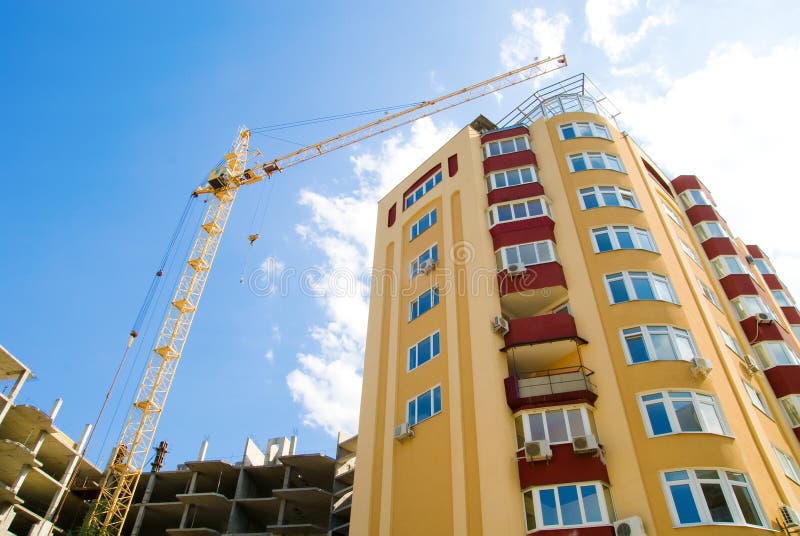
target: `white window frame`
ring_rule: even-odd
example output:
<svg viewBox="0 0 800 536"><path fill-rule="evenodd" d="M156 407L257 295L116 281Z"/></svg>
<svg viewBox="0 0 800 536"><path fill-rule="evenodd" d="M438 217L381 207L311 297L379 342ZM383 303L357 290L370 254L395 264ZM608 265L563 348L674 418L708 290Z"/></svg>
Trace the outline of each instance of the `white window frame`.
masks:
<svg viewBox="0 0 800 536"><path fill-rule="evenodd" d="M438 220L436 207L413 223L410 229L410 241L412 241L436 224ZM424 221L426 226L422 228Z"/></svg>
<svg viewBox="0 0 800 536"><path fill-rule="evenodd" d="M693 189L691 190L686 190L679 195L679 199L686 210L696 205L709 206L714 206L705 190Z"/></svg>
<svg viewBox="0 0 800 536"><path fill-rule="evenodd" d="M530 494L531 500L534 507L534 527L528 526L526 520L526 533L530 534L539 530L549 530L553 529L586 527L608 525L613 522L615 516L611 502L610 489L603 483L598 481L574 482L573 483L531 487L523 491L523 511L528 514L525 504L525 495ZM581 516L584 522L580 524L564 524L558 488L575 487ZM586 511L582 493L580 487L594 486L599 507L601 520L592 522L586 522ZM552 490L556 501L556 510L559 524L545 525L542 516L540 492Z"/></svg>
<svg viewBox="0 0 800 536"><path fill-rule="evenodd" d="M660 474L665 495L674 527L685 527L709 525L734 526L753 526L767 529L767 521L762 507L754 486L746 473L739 471L722 468L688 468L661 472ZM701 485L703 483L715 483L720 485L726 504L733 518L732 524L713 521ZM678 514L671 491L671 486L688 485L697 511L700 518L700 523L681 523ZM741 487L747 489L760 522L757 526L746 522L733 489L735 487ZM718 479L702 478L697 475L696 471L717 471ZM687 478L668 480L668 475L686 472ZM732 480L731 474L743 476L744 481Z"/></svg>
<svg viewBox="0 0 800 536"><path fill-rule="evenodd" d="M792 349L783 341L764 341L753 345L753 348L758 356L764 370L775 366L792 365L800 365L800 359ZM780 353L775 351L780 348Z"/></svg>
<svg viewBox="0 0 800 536"><path fill-rule="evenodd" d="M716 294L711 287L707 285L698 277L696 279L699 285L704 296L717 308L722 311L722 306Z"/></svg>
<svg viewBox="0 0 800 536"><path fill-rule="evenodd" d="M685 229L684 224L682 220L678 215L666 202L662 201L662 208L664 213L674 222L682 229Z"/></svg>
<svg viewBox="0 0 800 536"><path fill-rule="evenodd" d="M620 329L621 342L628 364L635 365L657 361L689 361L693 358L698 356L697 347L692 336L690 331L669 325L643 325ZM640 362L634 362L627 343L628 338L636 335L637 333L641 335L648 355L648 359ZM668 335L670 344L676 358L663 359L655 354L655 346L651 338L655 335ZM685 348L677 343L678 340L682 340L689 346ZM684 355L686 349L690 350L689 354Z"/></svg>
<svg viewBox="0 0 800 536"><path fill-rule="evenodd" d="M482 151L485 159L494 156L499 156L531 149L528 136L511 136L506 138L491 141L483 144ZM504 150L504 146L503 142L507 142L511 141L513 146L513 150ZM492 154L492 148L497 146L497 154Z"/></svg>
<svg viewBox="0 0 800 536"><path fill-rule="evenodd" d="M558 129L559 137L562 141L579 138L584 138L591 137L600 138L608 140L612 140L610 132L607 126L596 122L572 122L559 125ZM567 137L564 130L571 128L574 134L572 137Z"/></svg>
<svg viewBox="0 0 800 536"><path fill-rule="evenodd" d="M420 273L419 267L421 263L431 258L434 262L438 262L438 243L436 243L427 249L409 263L409 279L412 279Z"/></svg>
<svg viewBox="0 0 800 536"><path fill-rule="evenodd" d="M610 225L589 230L595 253L606 253L611 251L636 249L658 253L658 248L649 230L629 225ZM634 248L622 248L617 233L620 232L628 232L634 245ZM612 246L610 250L601 251L597 238L599 234L607 233ZM652 245L652 249L645 247L645 241L642 237L646 237Z"/></svg>
<svg viewBox="0 0 800 536"><path fill-rule="evenodd" d="M596 208L611 207L630 208L636 210L642 210L634 191L617 186L594 185L578 189L578 196L582 210L591 210ZM587 207L584 196L593 195L597 203L597 207ZM613 194L618 204L607 204L604 194ZM626 198L630 199L630 203L625 203Z"/></svg>
<svg viewBox="0 0 800 536"><path fill-rule="evenodd" d="M738 357L743 357L744 353L739 343L734 336L727 331L720 325L718 325L718 329L723 340L726 346L735 353Z"/></svg>
<svg viewBox="0 0 800 536"><path fill-rule="evenodd" d="M760 313L766 314L774 319L778 318L768 305L764 301L759 295L742 295L730 300L737 317L740 321Z"/></svg>
<svg viewBox="0 0 800 536"><path fill-rule="evenodd" d="M739 257L735 255L720 255L711 260L712 266L718 278L721 279L729 275L752 275Z"/></svg>
<svg viewBox="0 0 800 536"><path fill-rule="evenodd" d="M416 396L411 398L406 401L406 415L407 421L412 427L422 422L424 422L441 413L443 408L443 400L441 392L441 384L438 384ZM431 415L420 420L418 420L419 414L419 400L430 392ZM440 392L439 393L440 406L438 411L436 411L435 404L436 391ZM411 402L414 401L414 410L415 412L414 419L411 418Z"/></svg>
<svg viewBox="0 0 800 536"><path fill-rule="evenodd" d="M489 226L493 227L500 224L529 219L544 217L552 217L547 199L543 196L521 199L503 203L499 203L491 206L488 211ZM500 221L500 209L508 206L512 216L511 219ZM535 203L539 204L543 212L540 214L530 214L529 203ZM524 215L517 216L520 210Z"/></svg>
<svg viewBox="0 0 800 536"><path fill-rule="evenodd" d="M773 419L773 417L766 400L762 393L745 380L742 380L747 394L754 407L755 407L765 415L771 419Z"/></svg>
<svg viewBox="0 0 800 536"><path fill-rule="evenodd" d="M408 348L407 355L407 372L410 372L430 362L441 354L441 334L439 330L434 332L423 338L413 345ZM422 363L419 362L419 356L420 348L424 345L430 346L430 358ZM414 363L412 367L412 352L414 356ZM438 344L434 342L438 339ZM438 345L438 350L435 349Z"/></svg>
<svg viewBox="0 0 800 536"><path fill-rule="evenodd" d="M495 189L508 188L518 186L525 184L531 184L539 182L535 169L531 166L524 166L519 168L507 169L492 173L485 178L487 189L487 193ZM510 184L509 178L511 174L516 174L519 178L519 184ZM504 184L500 184L501 177Z"/></svg>
<svg viewBox="0 0 800 536"><path fill-rule="evenodd" d="M570 444L575 437L582 437L594 433L595 428L591 411L584 405L564 405L566 406L549 407L521 412L515 415L515 419L520 419L523 429L524 438L526 442L530 441L534 441L530 427L530 416L538 414L542 415L542 419L545 436L545 440L549 445ZM548 426L546 414L552 412L561 412L567 435L566 441L550 441L550 431ZM584 434L582 436L574 435L570 425L568 414L569 410L576 410L580 411ZM518 445L518 449L523 447Z"/></svg>
<svg viewBox="0 0 800 536"><path fill-rule="evenodd" d="M537 258L536 262L530 263L523 263L527 266L530 266L552 262L558 262L555 249L555 243L551 240L544 240L535 242L520 244L504 247L496 251L496 257L498 261L499 270L507 269L510 263L522 263L523 261L519 251L521 247L534 245L533 250ZM509 255L512 251L516 251L515 255L518 261L509 261ZM540 250L545 250L548 254L547 258L540 254Z"/></svg>
<svg viewBox="0 0 800 536"><path fill-rule="evenodd" d="M585 151L567 155L567 161L570 171L574 173L578 172L596 170L609 170L623 173L627 173L619 156L597 151ZM575 161L580 159L585 167L582 169L575 170ZM598 162L598 158L604 167L596 167L592 164Z"/></svg>
<svg viewBox="0 0 800 536"><path fill-rule="evenodd" d="M790 394L779 399L779 402L793 429L794 428L800 427L800 395L796 394Z"/></svg>
<svg viewBox="0 0 800 536"><path fill-rule="evenodd" d="M669 280L666 276L661 275L650 272L619 272L605 275L604 280L610 304L626 303L633 301L662 301L675 304L679 304L675 291ZM636 288L633 283L634 279L647 281L652 292L655 298L639 298L636 294ZM611 282L622 280L629 298L628 300L616 301L613 295L611 287Z"/></svg>
<svg viewBox="0 0 800 536"><path fill-rule="evenodd" d="M441 168L440 170L430 177L421 185L412 192L405 196L404 201L404 208L407 209L420 199L442 181L443 175Z"/></svg>
<svg viewBox="0 0 800 536"><path fill-rule="evenodd" d="M798 467L797 463L792 456L773 444L772 446L779 464L787 477L796 483L800 485L800 467Z"/></svg>
<svg viewBox="0 0 800 536"><path fill-rule="evenodd" d="M712 238L726 238L731 239L729 234L721 223L717 221L703 221L694 226L695 232L697 235L698 239L701 243Z"/></svg>
<svg viewBox="0 0 800 536"><path fill-rule="evenodd" d="M719 401L712 393L687 390L669 390L642 393L638 394L637 398L644 423L647 435L650 438L681 434L710 434L733 437ZM702 429L697 431L687 431L681 430L679 419L673 402L690 402L698 422ZM647 407L659 403L663 405L672 431L667 433L655 434ZM702 411L702 407L712 407L717 419L716 423L707 422L707 415ZM713 424L718 424L721 431L712 430ZM654 397L661 394L660 399ZM646 397L652 397L646 401Z"/></svg>
<svg viewBox="0 0 800 536"><path fill-rule="evenodd" d="M421 294L409 303L409 322L418 318L438 305L440 301L439 289L436 285ZM414 306L419 304L421 299L428 294L430 294L431 307L424 311L420 311L417 306L417 314L414 316Z"/></svg>
<svg viewBox="0 0 800 536"><path fill-rule="evenodd" d="M771 290L772 295L776 302L780 307L794 307L795 305L794 301L791 296L787 291L783 290Z"/></svg>
<svg viewBox="0 0 800 536"><path fill-rule="evenodd" d="M702 264L699 257L694 249L681 239L679 239L680 244L682 249L687 256L698 265L702 267Z"/></svg>

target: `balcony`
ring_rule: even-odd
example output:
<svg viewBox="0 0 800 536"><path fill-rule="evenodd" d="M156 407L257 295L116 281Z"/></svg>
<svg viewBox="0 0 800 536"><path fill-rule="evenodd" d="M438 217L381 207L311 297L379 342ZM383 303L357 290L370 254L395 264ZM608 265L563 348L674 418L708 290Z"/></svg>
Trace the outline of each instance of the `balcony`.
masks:
<svg viewBox="0 0 800 536"><path fill-rule="evenodd" d="M587 342L578 335L574 319L568 312L558 312L528 317L513 319L509 321L509 332L504 336L505 344L503 350L508 352L513 359L518 374L527 374L545 369L560 359L576 352L578 346Z"/></svg>
<svg viewBox="0 0 800 536"><path fill-rule="evenodd" d="M582 366L574 366L540 371L518 376L510 376L504 380L507 402L512 411L541 407L584 402L593 404L597 398L596 389L589 378L594 372Z"/></svg>
<svg viewBox="0 0 800 536"><path fill-rule="evenodd" d="M791 394L800 394L800 366L796 365L779 365L765 370L764 373L772 388L777 399Z"/></svg>
<svg viewBox="0 0 800 536"><path fill-rule="evenodd" d="M756 344L765 341L783 341L782 328L778 322L773 320L769 323L759 323L754 315L739 321L750 344Z"/></svg>
<svg viewBox="0 0 800 536"><path fill-rule="evenodd" d="M695 205L686 210L687 217L693 226L703 221L720 221L720 218L715 209L709 205Z"/></svg>
<svg viewBox="0 0 800 536"><path fill-rule="evenodd" d="M561 304L567 297L567 287L562 265L557 262L548 262L527 267L525 273L515 276L509 276L505 270L498 273L498 281L502 310L512 317L531 317L553 305Z"/></svg>
<svg viewBox="0 0 800 536"><path fill-rule="evenodd" d="M759 295L758 289L752 277L747 274L731 274L719 279L720 283L726 295L729 299L733 299L739 296L746 295Z"/></svg>
<svg viewBox="0 0 800 536"><path fill-rule="evenodd" d="M737 255L738 253L733 243L729 238L721 237L711 237L702 242L701 245L709 259L713 259L721 255Z"/></svg>

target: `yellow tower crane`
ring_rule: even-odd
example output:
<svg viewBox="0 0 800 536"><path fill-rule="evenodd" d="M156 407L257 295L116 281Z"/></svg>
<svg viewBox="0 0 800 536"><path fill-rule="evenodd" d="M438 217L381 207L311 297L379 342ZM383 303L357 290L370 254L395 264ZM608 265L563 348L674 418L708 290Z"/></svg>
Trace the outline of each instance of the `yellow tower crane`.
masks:
<svg viewBox="0 0 800 536"><path fill-rule="evenodd" d="M223 163L212 171L206 184L196 189L193 196L208 196L207 207L154 348L139 386L120 439L106 469L99 496L84 525L84 532L101 536L120 535L126 519L137 483L142 473L185 344L233 204L240 188L260 181L274 173L464 103L565 67L566 57L562 55L535 62L432 100L424 102L278 158L248 166L250 131L242 126L229 154L225 155Z"/></svg>

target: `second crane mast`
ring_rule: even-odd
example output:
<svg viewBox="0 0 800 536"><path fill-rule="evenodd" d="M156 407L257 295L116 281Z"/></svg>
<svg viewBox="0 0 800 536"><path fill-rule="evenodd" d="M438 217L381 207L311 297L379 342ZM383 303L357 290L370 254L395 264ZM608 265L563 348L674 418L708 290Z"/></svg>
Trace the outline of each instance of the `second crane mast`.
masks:
<svg viewBox="0 0 800 536"><path fill-rule="evenodd" d="M121 436L105 472L100 494L85 524L91 533L105 536L120 535L139 479L142 474L171 385L234 201L240 187L258 182L273 173L410 123L416 120L565 67L566 56L544 59L432 100L423 102L412 107L280 157L248 167L250 130L241 128L229 154L225 155L224 162L212 172L207 183L195 190L194 195L207 195L209 199L205 213L154 348L141 381Z"/></svg>

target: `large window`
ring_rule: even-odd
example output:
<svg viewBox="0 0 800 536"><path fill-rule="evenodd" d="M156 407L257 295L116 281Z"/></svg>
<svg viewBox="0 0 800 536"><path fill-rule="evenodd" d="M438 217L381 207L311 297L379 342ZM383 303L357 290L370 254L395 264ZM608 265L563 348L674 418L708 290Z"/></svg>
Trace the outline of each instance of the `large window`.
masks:
<svg viewBox="0 0 800 536"><path fill-rule="evenodd" d="M523 497L526 516L526 528L529 533L539 529L601 525L607 525L614 521L615 517L609 489L599 482L588 482L557 486L533 488L524 492Z"/></svg>
<svg viewBox="0 0 800 536"><path fill-rule="evenodd" d="M753 259L753 263L761 274L775 274L774 270L771 265L766 259L760 258Z"/></svg>
<svg viewBox="0 0 800 536"><path fill-rule="evenodd" d="M729 237L723 226L718 222L710 221L712 222L701 222L695 226L695 230L700 242L703 242L711 238L729 238Z"/></svg>
<svg viewBox="0 0 800 536"><path fill-rule="evenodd" d="M780 399L780 403L793 428L800 426L800 395L793 394L784 397Z"/></svg>
<svg viewBox="0 0 800 536"><path fill-rule="evenodd" d="M405 198L405 208L408 208L412 205L428 192L441 182L442 178L442 171L439 171L427 180L420 186Z"/></svg>
<svg viewBox="0 0 800 536"><path fill-rule="evenodd" d="M591 232L595 252L603 252L622 249L640 249L654 252L658 252L654 242L648 230L630 226L608 226L594 229Z"/></svg>
<svg viewBox="0 0 800 536"><path fill-rule="evenodd" d="M414 239L437 222L437 210L433 209L428 213L423 216L411 226L410 233L410 240Z"/></svg>
<svg viewBox="0 0 800 536"><path fill-rule="evenodd" d="M496 172L486 177L487 191L491 191L495 189L533 183L538 181L533 167L524 167L517 169L512 169Z"/></svg>
<svg viewBox="0 0 800 536"><path fill-rule="evenodd" d="M771 292L775 300L780 307L794 307L795 304L790 296L786 291L782 290L772 290Z"/></svg>
<svg viewBox="0 0 800 536"><path fill-rule="evenodd" d="M668 326L649 325L636 327L622 330L622 336L626 353L629 363L635 364L657 360L690 360L698 355L695 345L690 333L686 330Z"/></svg>
<svg viewBox="0 0 800 536"><path fill-rule="evenodd" d="M607 275L605 279L610 301L613 304L636 300L659 300L678 304L677 299L669 281L666 277L648 272L621 272Z"/></svg>
<svg viewBox="0 0 800 536"><path fill-rule="evenodd" d="M690 391L670 391L642 395L639 397L642 408L648 435L652 437L670 434L683 433L709 433L723 435L730 434L719 403L713 396Z"/></svg>
<svg viewBox="0 0 800 536"><path fill-rule="evenodd" d="M745 295L732 299L731 302L740 321L760 313L769 315L771 318L775 318L775 315L759 296L751 295Z"/></svg>
<svg viewBox="0 0 800 536"><path fill-rule="evenodd" d="M674 525L683 526L714 524L754 525L766 528L765 518L755 492L746 475L740 472L714 469L688 469L663 473L664 485Z"/></svg>
<svg viewBox="0 0 800 536"><path fill-rule="evenodd" d="M499 250L496 253L497 264L499 269L507 268L511 263L520 263L527 266L549 262L552 262L556 260L554 245L552 241L543 241L506 247Z"/></svg>
<svg viewBox="0 0 800 536"><path fill-rule="evenodd" d="M634 193L630 190L616 186L593 186L580 189L579 193L582 209L586 210L601 207L625 207L640 210L638 201Z"/></svg>
<svg viewBox="0 0 800 536"><path fill-rule="evenodd" d="M409 321L413 320L428 311L439 303L439 290L437 287L433 287L419 296L409 304Z"/></svg>
<svg viewBox="0 0 800 536"><path fill-rule="evenodd" d="M429 390L408 401L407 408L407 422L412 426L429 418L441 412L442 408L441 391L441 386L437 386Z"/></svg>
<svg viewBox="0 0 800 536"><path fill-rule="evenodd" d="M596 169L606 169L621 172L625 172L621 162L618 156L608 154L601 152L584 152L569 155L568 158L569 167L572 172L577 172Z"/></svg>
<svg viewBox="0 0 800 536"><path fill-rule="evenodd" d="M511 138L503 140L495 141L484 144L483 148L485 157L496 156L530 149L528 138L525 136L518 136L520 137Z"/></svg>
<svg viewBox="0 0 800 536"><path fill-rule="evenodd" d="M530 199L495 205L492 206L489 211L489 220L490 226L501 223L532 218L549 215L547 203L543 197Z"/></svg>
<svg viewBox="0 0 800 536"><path fill-rule="evenodd" d="M426 250L416 258L410 262L409 269L409 277L412 278L420 273L420 267L422 263L429 260L434 262L438 262L438 245L435 244Z"/></svg>
<svg viewBox="0 0 800 536"><path fill-rule="evenodd" d="M697 254L694 249L681 239L679 239L680 244L682 249L686 255L694 261L697 265L702 266L701 262Z"/></svg>
<svg viewBox="0 0 800 536"><path fill-rule="evenodd" d="M677 224L680 228L684 227L683 223L681 219L673 209L669 206L666 203L662 202L662 208L665 214Z"/></svg>
<svg viewBox="0 0 800 536"><path fill-rule="evenodd" d="M582 137L597 137L612 140L608 129L605 125L593 122L574 122L565 124L559 126L559 132L561 140L567 140Z"/></svg>
<svg viewBox="0 0 800 536"><path fill-rule="evenodd" d="M766 400L761 392L756 389L750 384L743 380L743 384L748 395L753 405L771 419L772 419L772 415L767 404Z"/></svg>
<svg viewBox="0 0 800 536"><path fill-rule="evenodd" d="M680 194L679 198L685 209L688 209L696 205L712 205L712 203L705 191L701 190L687 190Z"/></svg>
<svg viewBox="0 0 800 536"><path fill-rule="evenodd" d="M697 281L705 297L713 304L719 309L722 310L722 307L716 295L712 289L701 280L697 277Z"/></svg>
<svg viewBox="0 0 800 536"><path fill-rule="evenodd" d="M440 354L440 332L438 331L423 339L416 344L410 347L408 351L408 371L411 371L436 357Z"/></svg>
<svg viewBox="0 0 800 536"><path fill-rule="evenodd" d="M773 448L780 465L786 475L796 483L800 484L800 469L793 457L777 447L773 445Z"/></svg>
<svg viewBox="0 0 800 536"><path fill-rule="evenodd" d="M722 278L732 274L737 275L750 274L738 256L718 256L711 261L712 266L717 275L718 278Z"/></svg>
<svg viewBox="0 0 800 536"><path fill-rule="evenodd" d="M737 340L721 326L718 326L719 331L727 347L739 356L742 357L744 354Z"/></svg>
<svg viewBox="0 0 800 536"><path fill-rule="evenodd" d="M800 340L800 325L791 325L791 330L799 342Z"/></svg>
<svg viewBox="0 0 800 536"><path fill-rule="evenodd" d="M800 365L800 361L794 351L783 341L769 341L759 343L753 346L761 362L764 369L781 365Z"/></svg>
<svg viewBox="0 0 800 536"><path fill-rule="evenodd" d="M518 448L523 448L525 442L536 441L546 441L550 444L570 443L574 437L582 437L593 434L594 425L590 414L585 407L566 407L525 413L515 416L515 423Z"/></svg>

